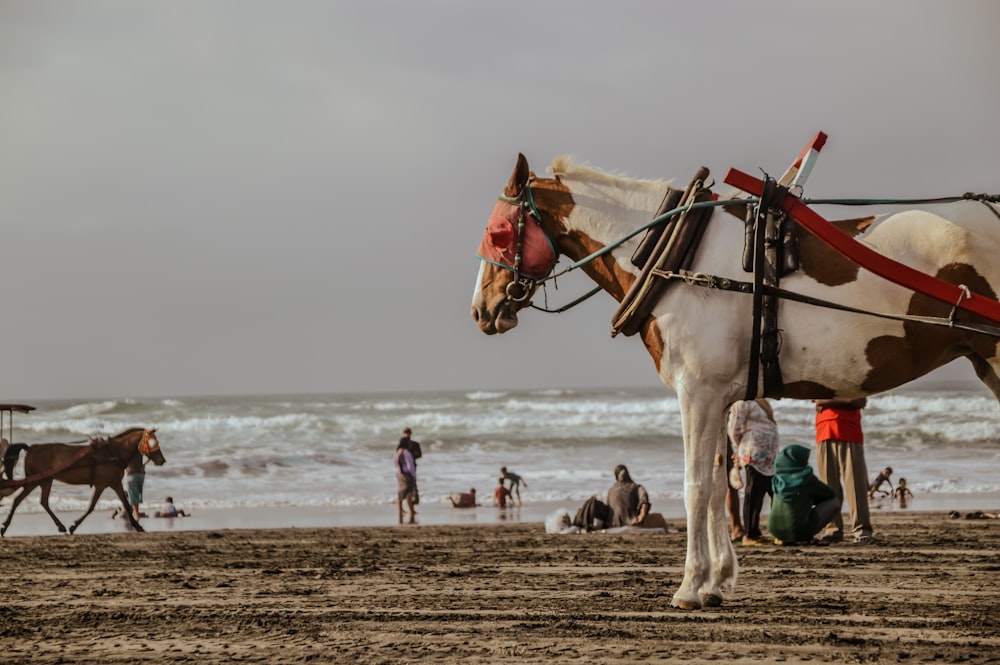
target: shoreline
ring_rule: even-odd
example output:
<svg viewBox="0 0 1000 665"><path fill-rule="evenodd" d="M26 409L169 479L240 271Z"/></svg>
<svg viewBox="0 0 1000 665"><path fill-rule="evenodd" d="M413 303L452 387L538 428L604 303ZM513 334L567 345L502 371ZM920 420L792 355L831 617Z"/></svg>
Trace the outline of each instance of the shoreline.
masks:
<svg viewBox="0 0 1000 665"><path fill-rule="evenodd" d="M141 519L141 524L147 532L178 532L229 529L236 530L326 528L368 528L398 526L395 503L373 506L273 506L253 508L193 508L191 517ZM407 528L426 526L462 526L543 523L548 516L559 509L565 509L573 516L583 501L527 501L521 507L495 508L488 505L467 509L457 509L443 503L422 503L417 510L417 525L401 525ZM1000 493L922 494L910 502L908 508L902 510L888 501L872 501L873 520L879 516L929 512L947 513L953 510L963 513L975 511L1000 512ZM49 517L37 504L37 496L32 496L18 509L4 538L61 535ZM94 510L78 528L76 535L124 533L132 531L125 520L110 520L110 510ZM668 520L684 520L685 512L682 500L666 500L654 499L653 511L662 513ZM54 509L67 528L82 512ZM5 519L10 506L9 498L0 503L0 520ZM142 510L151 516L159 506L144 506ZM769 511L766 501L764 515Z"/></svg>

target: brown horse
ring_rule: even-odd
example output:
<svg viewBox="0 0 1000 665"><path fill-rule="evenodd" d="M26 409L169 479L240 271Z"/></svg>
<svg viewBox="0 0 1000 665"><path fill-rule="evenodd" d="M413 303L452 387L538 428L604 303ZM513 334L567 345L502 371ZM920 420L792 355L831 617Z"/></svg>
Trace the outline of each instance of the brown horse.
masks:
<svg viewBox="0 0 1000 665"><path fill-rule="evenodd" d="M94 509L105 489L112 488L122 502L126 516L137 531L144 531L133 516L122 481L127 462L137 454L144 455L158 466L166 462L153 429L131 428L113 437L93 440L89 443L80 445L57 443L35 444L27 447L24 463L25 477L21 491L14 499L9 513L0 530L0 536L4 535L19 504L37 487L42 487L40 503L53 520L61 534L67 530L50 508L48 502L53 480L75 485L91 485L94 489L89 507L68 529L71 535Z"/></svg>

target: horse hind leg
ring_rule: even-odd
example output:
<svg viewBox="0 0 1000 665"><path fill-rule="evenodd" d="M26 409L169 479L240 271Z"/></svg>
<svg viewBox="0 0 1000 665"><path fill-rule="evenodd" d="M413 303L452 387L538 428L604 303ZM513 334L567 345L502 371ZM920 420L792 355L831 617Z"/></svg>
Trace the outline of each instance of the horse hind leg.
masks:
<svg viewBox="0 0 1000 665"><path fill-rule="evenodd" d="M14 514L20 504L38 485L36 484L28 484L23 487L21 491L14 499L7 517L0 528L0 536L4 536L10 524Z"/></svg>
<svg viewBox="0 0 1000 665"><path fill-rule="evenodd" d="M66 528L51 509L49 505L49 497L52 485L52 480L49 479L40 483L41 491L40 503L54 522L57 528L60 533L66 533Z"/></svg>

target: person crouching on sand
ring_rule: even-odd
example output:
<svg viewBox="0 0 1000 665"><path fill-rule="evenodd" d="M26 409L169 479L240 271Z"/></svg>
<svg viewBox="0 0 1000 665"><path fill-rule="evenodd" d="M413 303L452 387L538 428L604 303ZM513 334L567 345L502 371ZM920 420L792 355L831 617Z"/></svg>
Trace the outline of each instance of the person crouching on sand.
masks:
<svg viewBox="0 0 1000 665"><path fill-rule="evenodd" d="M796 542L811 542L816 534L827 525L840 510L841 504L833 489L817 478L808 464L810 450L804 446L793 444L783 449L779 454L774 466L775 471L772 482L774 495L768 522L768 530L774 538L775 544L792 544Z"/></svg>
<svg viewBox="0 0 1000 665"><path fill-rule="evenodd" d="M494 494L494 499L493 504L495 507L506 508L508 500L509 500L513 506L513 499L510 490L505 486L503 477L498 478L498 485L495 489Z"/></svg>
<svg viewBox="0 0 1000 665"><path fill-rule="evenodd" d="M894 492L891 480L891 476L893 471L891 467L885 467L876 477L869 486L869 498L873 499L877 493L883 496L888 496ZM888 491L881 489L883 484L888 485L889 489Z"/></svg>

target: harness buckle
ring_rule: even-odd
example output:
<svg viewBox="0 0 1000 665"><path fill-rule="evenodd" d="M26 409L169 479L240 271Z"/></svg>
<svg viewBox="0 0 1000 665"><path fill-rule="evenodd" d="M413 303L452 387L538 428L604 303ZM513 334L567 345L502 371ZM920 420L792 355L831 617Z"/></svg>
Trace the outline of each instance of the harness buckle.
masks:
<svg viewBox="0 0 1000 665"><path fill-rule="evenodd" d="M535 282L533 279L521 275L516 281L512 281L507 284L506 291L507 298L512 301L520 303L524 301L530 296L532 288ZM515 293L520 290L519 294Z"/></svg>

